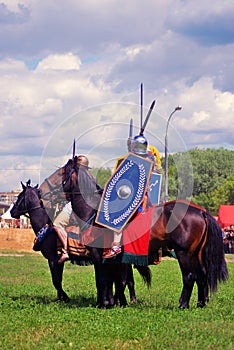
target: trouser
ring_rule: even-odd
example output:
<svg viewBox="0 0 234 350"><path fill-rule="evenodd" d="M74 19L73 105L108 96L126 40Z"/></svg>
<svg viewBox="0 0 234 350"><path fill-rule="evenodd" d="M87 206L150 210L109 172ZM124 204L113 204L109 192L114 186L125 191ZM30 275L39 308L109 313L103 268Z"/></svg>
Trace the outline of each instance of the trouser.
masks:
<svg viewBox="0 0 234 350"><path fill-rule="evenodd" d="M68 226L70 218L70 213L66 211L61 211L55 219L54 222L54 228L57 233L58 237L61 242L63 246L64 250L67 250L67 233L65 229L66 226Z"/></svg>

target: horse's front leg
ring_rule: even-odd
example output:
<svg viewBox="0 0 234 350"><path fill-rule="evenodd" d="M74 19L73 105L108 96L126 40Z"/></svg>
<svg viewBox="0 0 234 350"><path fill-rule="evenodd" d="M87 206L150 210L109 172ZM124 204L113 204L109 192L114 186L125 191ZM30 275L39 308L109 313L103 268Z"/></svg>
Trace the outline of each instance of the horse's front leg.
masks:
<svg viewBox="0 0 234 350"><path fill-rule="evenodd" d="M118 303L119 301L120 306L127 306L127 301L124 292L127 284L128 272L128 264L124 264L120 263L122 264L113 264L112 270L113 269L115 269L115 303Z"/></svg>
<svg viewBox="0 0 234 350"><path fill-rule="evenodd" d="M52 260L48 259L48 263L50 268L52 279L53 284L55 288L57 291L57 296L59 301L69 302L70 300L70 299L66 293L64 291L62 287L62 280L64 265L64 263L60 264L58 264L56 260Z"/></svg>

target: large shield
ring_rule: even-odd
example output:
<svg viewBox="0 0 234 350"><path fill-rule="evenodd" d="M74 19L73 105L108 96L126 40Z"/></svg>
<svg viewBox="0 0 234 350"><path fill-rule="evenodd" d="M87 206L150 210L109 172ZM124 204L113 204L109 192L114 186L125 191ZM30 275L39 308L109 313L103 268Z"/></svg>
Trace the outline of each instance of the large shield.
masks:
<svg viewBox="0 0 234 350"><path fill-rule="evenodd" d="M153 163L149 160L131 153L128 153L117 169L110 178L105 186L99 207L96 222L117 232L120 232L141 204L148 187L150 178L152 171Z"/></svg>
<svg viewBox="0 0 234 350"><path fill-rule="evenodd" d="M148 191L152 204L159 204L160 200L161 185L162 175L158 173L154 172L153 172L150 179L149 187Z"/></svg>

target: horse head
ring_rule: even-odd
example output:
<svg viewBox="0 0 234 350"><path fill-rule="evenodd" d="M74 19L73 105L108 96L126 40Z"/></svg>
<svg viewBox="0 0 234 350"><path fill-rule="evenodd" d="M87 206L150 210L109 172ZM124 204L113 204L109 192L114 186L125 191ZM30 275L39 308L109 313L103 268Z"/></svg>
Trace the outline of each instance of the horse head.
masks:
<svg viewBox="0 0 234 350"><path fill-rule="evenodd" d="M47 178L43 181L39 188L41 192L41 197L43 201L44 206L50 217L53 218L58 206L59 205L63 206L66 202L66 198L65 198L62 186L62 176L63 168L59 168L54 172Z"/></svg>
<svg viewBox="0 0 234 350"><path fill-rule="evenodd" d="M62 184L63 190L67 197L74 190L75 184L74 179L74 175L72 175L76 172L78 172L78 168L77 157L76 155L73 159L69 159L67 163L62 167Z"/></svg>
<svg viewBox="0 0 234 350"><path fill-rule="evenodd" d="M18 219L21 215L25 215L26 213L30 213L31 211L36 209L42 207L43 205L41 198L41 194L39 188L38 190L38 185L34 186L35 187L30 186L31 181L29 180L28 180L25 185L21 182L22 187L22 191L18 196L16 203L13 206L10 212L12 217Z"/></svg>
<svg viewBox="0 0 234 350"><path fill-rule="evenodd" d="M88 166L84 160L88 161L86 156L74 156L73 158L68 160L68 161L63 168L63 178L62 182L63 186L63 189L66 194L67 199L71 201L73 210L78 217L85 221L96 212L100 201L102 190L97 183L95 178L90 172Z"/></svg>

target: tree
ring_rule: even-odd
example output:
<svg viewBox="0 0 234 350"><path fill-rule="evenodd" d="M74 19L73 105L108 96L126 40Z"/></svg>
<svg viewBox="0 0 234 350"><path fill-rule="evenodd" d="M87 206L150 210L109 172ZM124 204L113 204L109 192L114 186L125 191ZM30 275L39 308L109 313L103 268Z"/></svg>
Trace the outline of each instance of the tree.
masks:
<svg viewBox="0 0 234 350"><path fill-rule="evenodd" d="M219 204L232 204L234 195L233 187L234 185L233 172L234 156L234 152L222 148L218 149L207 149L203 150L195 149L184 152L176 153L168 156L168 184L169 200L182 198L190 200L210 210L215 215L217 215L217 209L219 208ZM162 159L162 163L164 166L164 159Z"/></svg>
<svg viewBox="0 0 234 350"><path fill-rule="evenodd" d="M217 215L220 204L225 204L234 205L234 176L229 176L228 178L224 180L222 184L220 185L212 192L211 197L211 210Z"/></svg>
<svg viewBox="0 0 234 350"><path fill-rule="evenodd" d="M93 175L95 176L100 187L104 188L104 186L110 177L111 177L112 173L111 169L109 168L94 168L91 170Z"/></svg>

